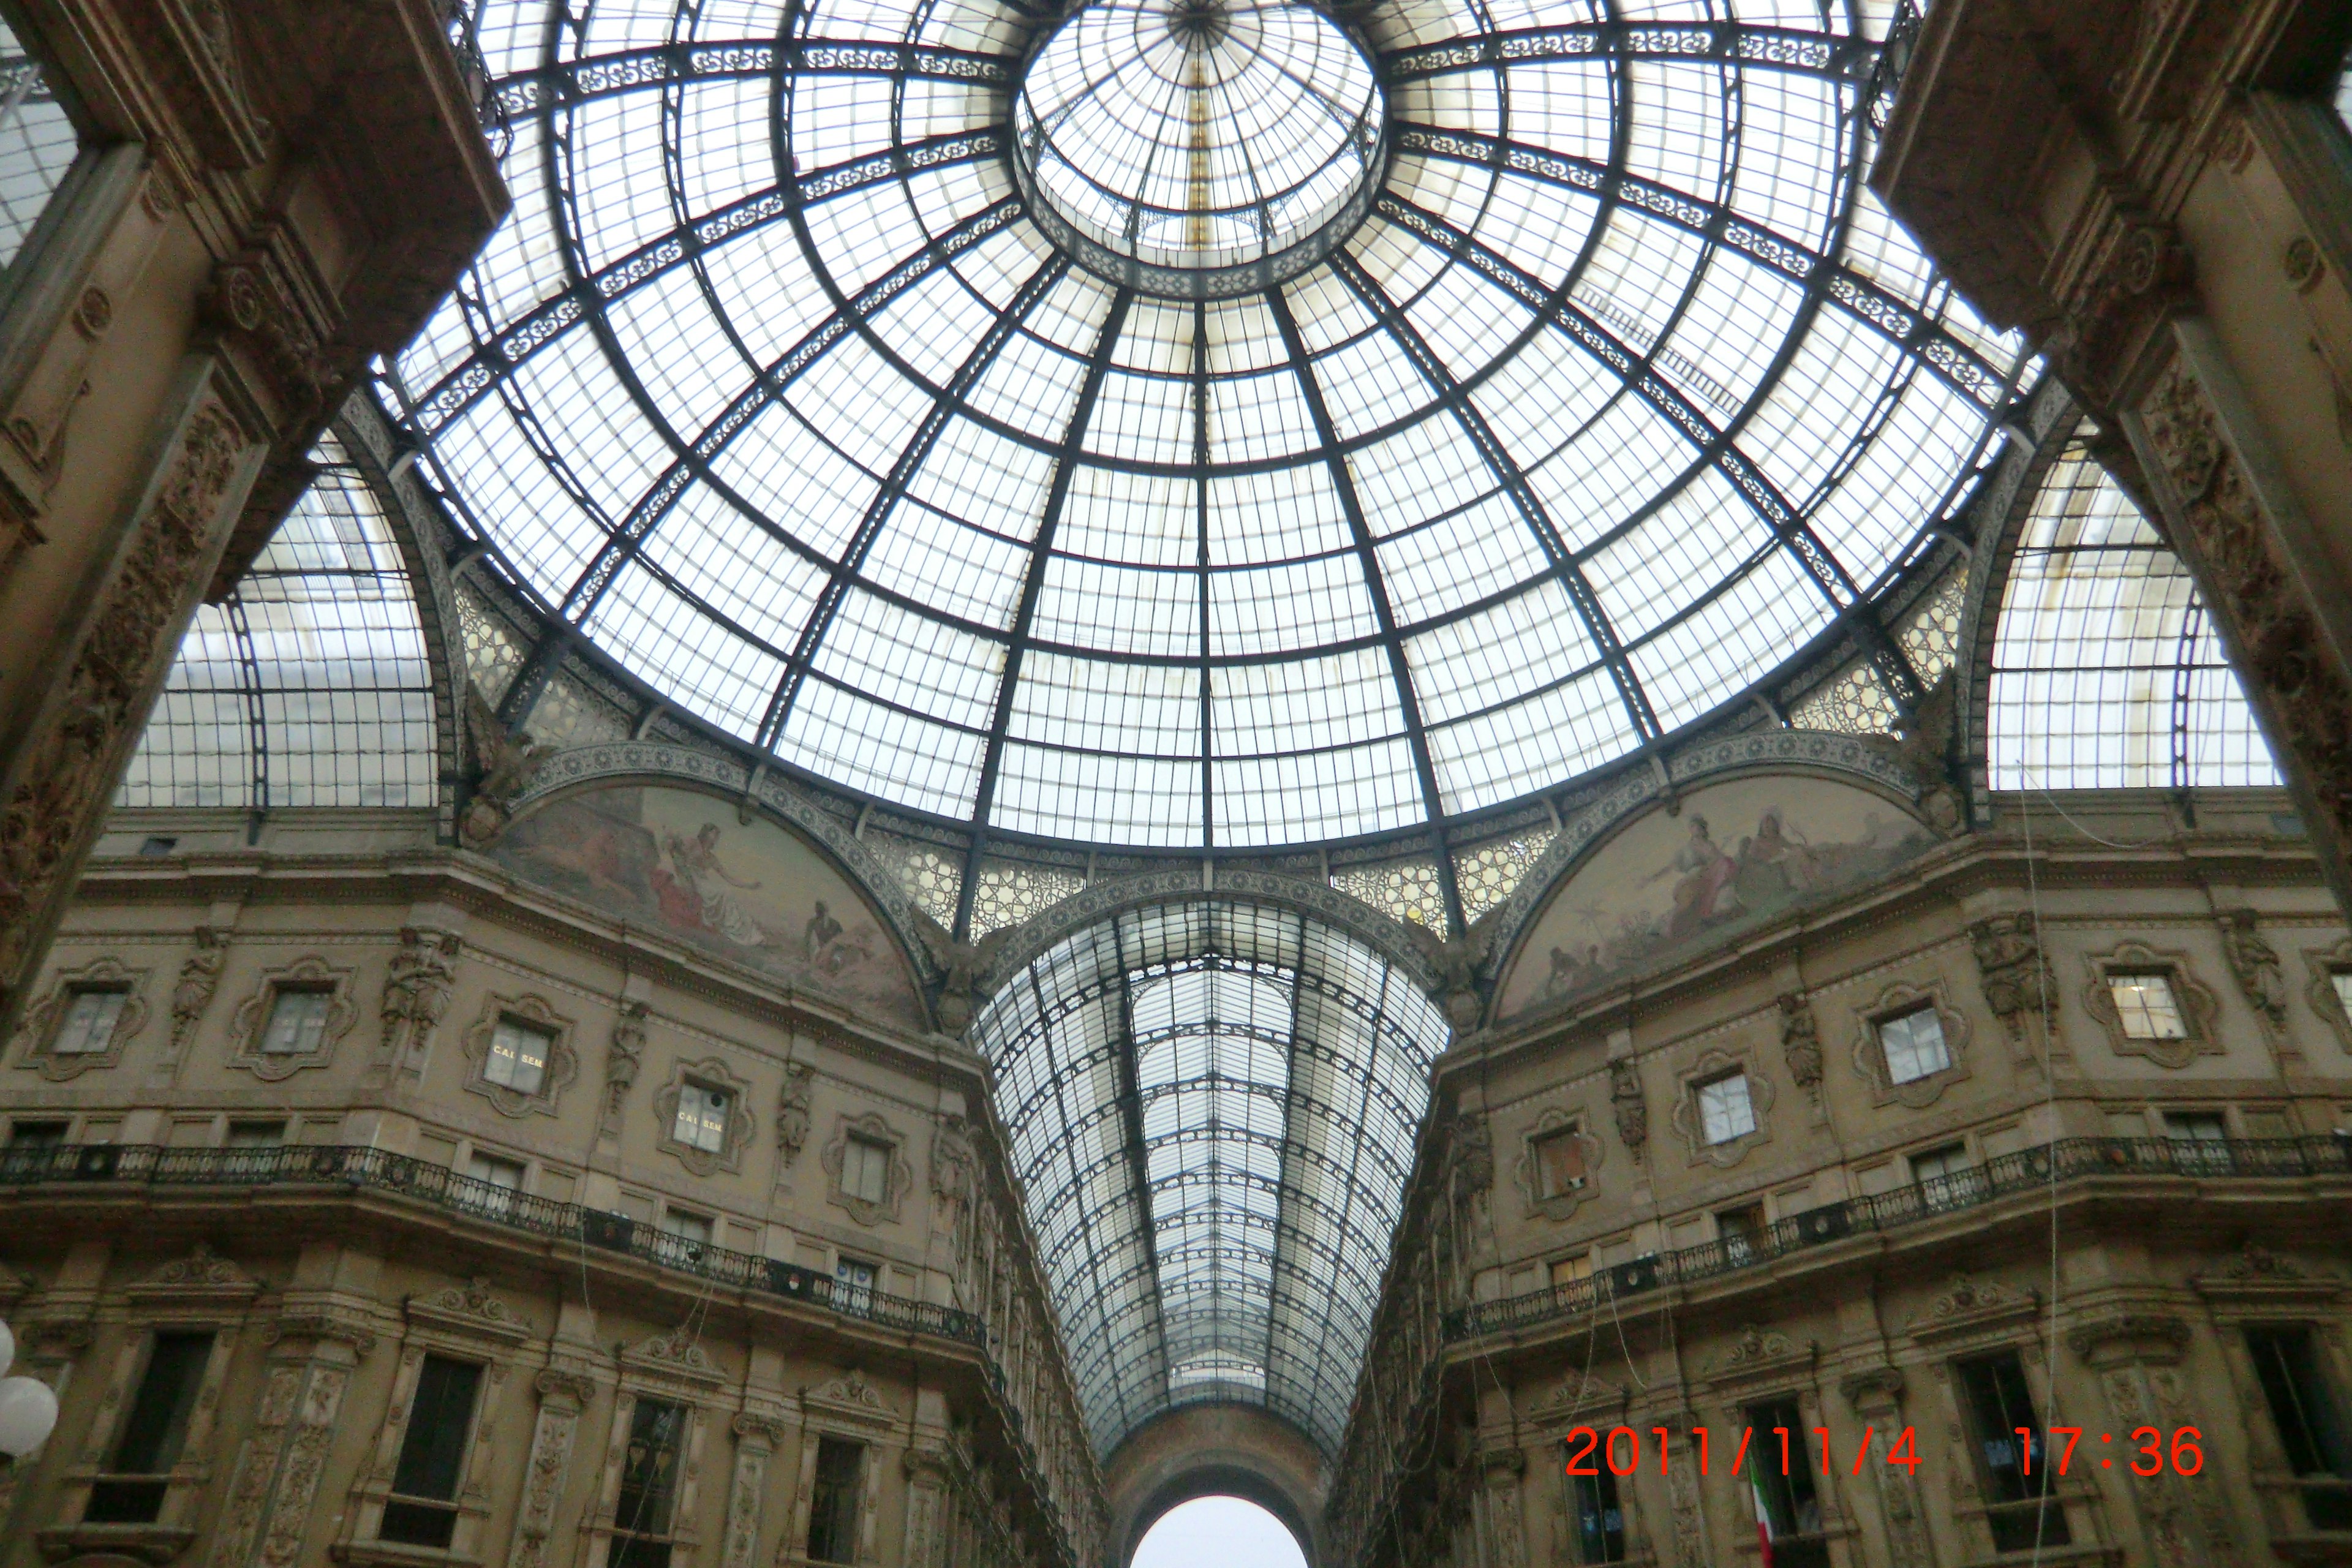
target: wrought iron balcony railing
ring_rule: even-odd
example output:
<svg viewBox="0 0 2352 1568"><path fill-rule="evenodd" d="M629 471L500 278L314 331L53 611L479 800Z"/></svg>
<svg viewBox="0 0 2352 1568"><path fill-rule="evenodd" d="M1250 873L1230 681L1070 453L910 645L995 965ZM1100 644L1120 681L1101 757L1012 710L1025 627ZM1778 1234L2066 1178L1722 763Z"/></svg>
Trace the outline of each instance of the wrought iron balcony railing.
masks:
<svg viewBox="0 0 2352 1568"><path fill-rule="evenodd" d="M1726 1276L1865 1233L1900 1229L2014 1195L2086 1177L2137 1176L2273 1180L2352 1174L2352 1136L2269 1141L2081 1138L2028 1149L1923 1183L1803 1211L1755 1234L1628 1260L1583 1279L1450 1311L1443 1322L1448 1342L1569 1319L1615 1300Z"/></svg>
<svg viewBox="0 0 2352 1568"><path fill-rule="evenodd" d="M636 1258L734 1288L770 1294L881 1325L988 1348L986 1328L974 1313L847 1283L782 1260L736 1251L660 1230L627 1215L535 1196L407 1156L366 1147L292 1145L259 1148L199 1149L106 1144L14 1144L0 1150L0 1189L52 1184L135 1184L159 1187L334 1186L387 1194L504 1227Z"/></svg>

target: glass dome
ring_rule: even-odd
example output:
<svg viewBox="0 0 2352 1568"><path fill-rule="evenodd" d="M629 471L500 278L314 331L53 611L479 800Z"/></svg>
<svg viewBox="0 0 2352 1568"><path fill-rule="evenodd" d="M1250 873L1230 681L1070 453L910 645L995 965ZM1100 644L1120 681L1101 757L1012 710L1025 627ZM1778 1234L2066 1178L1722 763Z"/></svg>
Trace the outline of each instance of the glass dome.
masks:
<svg viewBox="0 0 2352 1568"><path fill-rule="evenodd" d="M2006 404L2019 353L1969 318L1862 184L1881 93L1879 4L1372 4L1328 9L1164 0L1041 14L997 1L481 0L482 38L509 117L514 213L453 301L388 372L387 393L451 509L562 636L549 646L601 649L679 708L780 763L895 806L1005 835L1181 850L1297 845L1426 829L1521 799L1742 704L1762 681L1843 638L1904 698L1916 683L1874 607L1919 570Z"/></svg>

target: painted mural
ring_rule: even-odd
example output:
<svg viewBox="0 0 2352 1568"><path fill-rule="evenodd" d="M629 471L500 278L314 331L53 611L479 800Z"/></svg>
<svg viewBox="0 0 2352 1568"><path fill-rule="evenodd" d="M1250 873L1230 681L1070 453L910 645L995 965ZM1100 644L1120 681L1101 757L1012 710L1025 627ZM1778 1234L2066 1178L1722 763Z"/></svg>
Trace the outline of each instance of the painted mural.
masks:
<svg viewBox="0 0 2352 1568"><path fill-rule="evenodd" d="M901 1028L922 1028L920 1005L905 962L862 897L837 869L797 837L762 818L742 826L730 804L695 792L661 787L614 786L567 796L515 822L491 853L518 874L607 912L763 972L786 984L824 994Z"/></svg>
<svg viewBox="0 0 2352 1568"><path fill-rule="evenodd" d="M1858 787L1805 775L1740 778L1684 795L1678 816L1654 807L1611 837L1561 887L1534 923L1503 986L1497 1016L1508 1016L1609 984L1810 903L1859 889L1884 876L1936 842L1927 829L1887 798Z"/></svg>

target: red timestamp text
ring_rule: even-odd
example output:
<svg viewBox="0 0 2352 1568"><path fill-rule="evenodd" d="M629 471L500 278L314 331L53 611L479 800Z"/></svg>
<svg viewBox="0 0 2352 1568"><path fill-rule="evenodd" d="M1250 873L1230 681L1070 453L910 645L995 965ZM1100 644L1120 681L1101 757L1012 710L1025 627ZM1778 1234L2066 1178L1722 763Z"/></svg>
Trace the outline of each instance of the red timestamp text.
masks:
<svg viewBox="0 0 2352 1568"><path fill-rule="evenodd" d="M2110 1432L2093 1433L2085 1449L2085 1427L2056 1426L2042 1434L2016 1427L2013 1462L2028 1476L2039 1466L2051 1466L2063 1478L2079 1462L2086 1468L2122 1468L2144 1478L2169 1472L2185 1477L2200 1474L2205 1466L2201 1429L2186 1425L2166 1431L2147 1425L2121 1435ZM1596 1477L1604 1464L1612 1476L1631 1476L1642 1468L1646 1452L1661 1475L1670 1472L1675 1433L1664 1426L1643 1431L1622 1426L1603 1430L1585 1426L1566 1434L1566 1474ZM1726 1429L1719 1446L1731 1448L1731 1474L1751 1464L1786 1476L1798 1468L1816 1468L1826 1476L1843 1457L1833 1453L1830 1430L1817 1426L1805 1431L1781 1427ZM1907 1426L1883 1435L1867 1426L1847 1468L1857 1477L1871 1460L1914 1470L1921 1464L1915 1427ZM1718 1443L1703 1426L1684 1430L1690 1459L1704 1476L1710 1473Z"/></svg>

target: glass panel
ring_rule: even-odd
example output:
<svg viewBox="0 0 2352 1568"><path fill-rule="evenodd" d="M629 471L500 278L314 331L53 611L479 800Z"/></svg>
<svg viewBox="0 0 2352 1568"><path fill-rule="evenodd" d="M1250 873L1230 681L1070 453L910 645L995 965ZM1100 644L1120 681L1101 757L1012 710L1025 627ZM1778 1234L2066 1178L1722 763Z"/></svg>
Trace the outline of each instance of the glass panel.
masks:
<svg viewBox="0 0 2352 1568"><path fill-rule="evenodd" d="M2110 974L2107 984L2126 1037L2140 1039L2181 1039L2189 1034L2168 976L2157 974Z"/></svg>
<svg viewBox="0 0 2352 1568"><path fill-rule="evenodd" d="M730 1099L728 1092L688 1082L680 1090L673 1133L677 1142L700 1150L716 1152L724 1150Z"/></svg>
<svg viewBox="0 0 2352 1568"><path fill-rule="evenodd" d="M828 1437L820 1438L806 1550L809 1560L817 1563L850 1563L856 1558L862 1497L863 1446Z"/></svg>
<svg viewBox="0 0 2352 1568"><path fill-rule="evenodd" d="M1544 1135L1533 1141L1540 1194L1546 1197L1559 1195L1582 1187L1586 1178L1585 1155L1580 1131L1571 1127Z"/></svg>
<svg viewBox="0 0 2352 1568"><path fill-rule="evenodd" d="M484 1077L491 1083L506 1086L526 1095L536 1095L543 1083L553 1037L544 1030L515 1019L501 1017L494 1030L484 1068Z"/></svg>
<svg viewBox="0 0 2352 1568"><path fill-rule="evenodd" d="M853 1135L846 1140L844 1152L843 1188L846 1195L866 1202L880 1203L887 1200L889 1165L892 1152L889 1146Z"/></svg>
<svg viewBox="0 0 2352 1568"><path fill-rule="evenodd" d="M215 1336L209 1332L162 1332L155 1335L143 1373L116 1444L110 1469L118 1477L162 1477L179 1460L187 1428L212 1352ZM152 1523L159 1515L166 1493L163 1482L100 1481L93 1487L85 1518L95 1523Z"/></svg>
<svg viewBox="0 0 2352 1568"><path fill-rule="evenodd" d="M1899 1085L1927 1077L1950 1066L1949 1055L1938 1016L1932 1004L1877 1025L1891 1082Z"/></svg>
<svg viewBox="0 0 2352 1568"><path fill-rule="evenodd" d="M37 220L62 184L80 148L80 138L38 62L33 58L23 37L5 17L0 17L0 269L16 259Z"/></svg>
<svg viewBox="0 0 2352 1568"><path fill-rule="evenodd" d="M1587 1564L1612 1563L1625 1560L1625 1523L1615 1477L1604 1461L1590 1465L1595 1475L1575 1474L1571 1479L1576 1510L1580 1561Z"/></svg>
<svg viewBox="0 0 2352 1568"><path fill-rule="evenodd" d="M287 1123L284 1120L257 1121L232 1121L228 1125L225 1146L233 1149L259 1149L283 1146L286 1140Z"/></svg>
<svg viewBox="0 0 2352 1568"><path fill-rule="evenodd" d="M60 1056L103 1053L110 1046L115 1029L129 997L125 990L94 988L76 991L50 1047L52 1053Z"/></svg>
<svg viewBox="0 0 2352 1568"><path fill-rule="evenodd" d="M417 1506L428 1502L453 1502L457 1497L482 1369L476 1364L427 1354L421 1366L392 1487L396 1501L387 1504L380 1534L385 1540L444 1549L449 1545L456 1517L454 1510Z"/></svg>
<svg viewBox="0 0 2352 1568"><path fill-rule="evenodd" d="M320 1049L333 997L331 991L288 988L277 990L261 1045L264 1055L294 1055L313 1054Z"/></svg>
<svg viewBox="0 0 2352 1568"><path fill-rule="evenodd" d="M2046 1441L2020 1360L2013 1352L1961 1363L1957 1369L1978 1452L1988 1502L1994 1505L1987 1517L1997 1551L2018 1551L2067 1543L2070 1537L2063 1510L2053 1495L2051 1464L2042 1446Z"/></svg>
<svg viewBox="0 0 2352 1568"><path fill-rule="evenodd" d="M639 1397L633 1412L614 1518L616 1533L666 1536L670 1532L686 1415L683 1405Z"/></svg>
<svg viewBox="0 0 2352 1568"><path fill-rule="evenodd" d="M1696 1087L1703 1138L1710 1144L1726 1142L1753 1132L1757 1127L1747 1078L1742 1072Z"/></svg>

